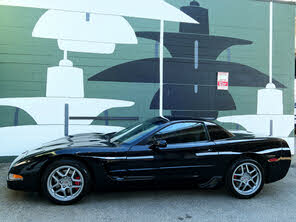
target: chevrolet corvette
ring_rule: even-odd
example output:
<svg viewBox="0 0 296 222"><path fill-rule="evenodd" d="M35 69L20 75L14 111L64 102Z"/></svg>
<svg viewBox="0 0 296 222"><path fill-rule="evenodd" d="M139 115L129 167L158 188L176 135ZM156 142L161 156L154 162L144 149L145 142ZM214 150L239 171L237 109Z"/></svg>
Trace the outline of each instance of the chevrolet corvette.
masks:
<svg viewBox="0 0 296 222"><path fill-rule="evenodd" d="M198 187L211 188L221 185L225 185L227 189L234 197L246 199L256 196L262 189L265 183L270 183L280 180L286 176L291 164L291 153L288 145L283 139L267 137L256 137L252 134L232 133L213 122L200 119L164 117L156 117L129 127L116 133L102 134L96 133L72 135L51 142L37 149L25 152L15 159L10 167L7 180L7 185L10 189L34 192L41 192L52 201L57 204L71 204L80 200L92 190L103 190L111 185L118 186L131 183L142 186L143 182L184 183L189 181Z"/></svg>

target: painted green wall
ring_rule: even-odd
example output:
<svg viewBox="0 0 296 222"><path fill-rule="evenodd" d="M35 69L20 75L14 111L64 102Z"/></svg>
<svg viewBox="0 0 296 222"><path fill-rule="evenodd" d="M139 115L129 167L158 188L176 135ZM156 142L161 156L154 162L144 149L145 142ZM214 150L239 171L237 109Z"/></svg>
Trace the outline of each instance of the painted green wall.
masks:
<svg viewBox="0 0 296 222"><path fill-rule="evenodd" d="M58 48L56 40L32 38L32 31L37 21L45 10L14 7L0 6L0 97L4 98L15 97L45 97L45 92L47 67L56 66L64 54ZM248 0L198 0L202 7L209 9L210 34L215 35L239 38L253 41L252 45L231 47L232 56L231 60L254 68L268 74L269 7L267 3ZM115 53L110 55L103 55L80 53L69 53L69 59L73 61L74 65L84 69L85 90L86 98L109 98L133 101L137 104L130 108L109 110L110 115L117 116L138 116L142 119L158 115L158 111L149 109L151 100L158 89L158 84L119 83L103 82L88 82L87 79L95 74L115 65L139 59L154 57L154 48L155 42L139 38L139 45L121 45L117 46ZM274 11L274 78L288 87L284 91L284 114L293 114L294 62L294 28L295 8L290 5L276 3ZM220 112L220 116L248 114L256 114L258 88L238 87L229 87L238 109L234 111ZM157 21L127 18L135 31L159 31L159 25ZM13 125L14 114L15 108L0 107L0 127ZM35 124L34 120L25 113L20 112L20 124ZM177 32L180 27L177 23L166 22L165 31ZM178 7L189 5L190 0L166 0L170 3ZM112 121L110 125L118 125L125 126L131 123L124 121ZM224 51L217 60L227 60L227 55ZM103 121L96 121L92 124L103 124ZM165 55L170 56L166 49Z"/></svg>

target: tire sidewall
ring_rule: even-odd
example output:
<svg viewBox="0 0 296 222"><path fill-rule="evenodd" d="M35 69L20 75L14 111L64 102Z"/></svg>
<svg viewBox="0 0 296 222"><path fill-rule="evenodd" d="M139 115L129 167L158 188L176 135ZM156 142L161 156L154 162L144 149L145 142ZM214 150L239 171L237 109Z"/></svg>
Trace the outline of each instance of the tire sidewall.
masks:
<svg viewBox="0 0 296 222"><path fill-rule="evenodd" d="M66 159L61 159L56 161L55 161L49 165L42 175L41 184L41 190L44 195L51 201L56 204L63 205L68 205L73 204L81 200L90 190L90 176L89 171L88 171L86 166L81 162L76 160ZM52 171L61 166L70 166L74 167L80 171L83 177L84 181L84 186L82 191L77 197L72 200L68 201L61 201L54 198L49 192L47 188L47 182L48 178Z"/></svg>
<svg viewBox="0 0 296 222"><path fill-rule="evenodd" d="M260 193L264 186L264 178L265 180L264 170L260 163L253 159L246 158L244 159L240 159L235 162L234 163L229 169L227 172L225 179L225 184L228 191L234 196L240 199L249 199L255 196ZM233 186L232 179L232 177L234 170L240 165L244 163L251 163L256 165L260 171L261 173L262 178L261 179L261 183L259 187L255 193L248 195L243 195L237 192Z"/></svg>

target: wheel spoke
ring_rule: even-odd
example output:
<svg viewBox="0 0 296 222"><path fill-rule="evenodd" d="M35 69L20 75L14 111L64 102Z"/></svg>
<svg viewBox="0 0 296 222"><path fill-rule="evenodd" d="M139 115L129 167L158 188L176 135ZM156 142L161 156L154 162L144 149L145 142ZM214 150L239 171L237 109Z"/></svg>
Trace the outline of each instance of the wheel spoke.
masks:
<svg viewBox="0 0 296 222"><path fill-rule="evenodd" d="M73 193L72 188L70 186L69 191L69 192L72 197Z"/></svg>
<svg viewBox="0 0 296 222"><path fill-rule="evenodd" d="M59 181L53 174L52 178L57 182L59 182Z"/></svg>
<svg viewBox="0 0 296 222"><path fill-rule="evenodd" d="M250 180L255 186L256 184L253 179L252 177Z"/></svg>
<svg viewBox="0 0 296 222"><path fill-rule="evenodd" d="M62 191L62 188L58 189L60 190L55 191L56 194Z"/></svg>
<svg viewBox="0 0 296 222"><path fill-rule="evenodd" d="M76 171L74 169L71 177L71 178L73 182L74 178Z"/></svg>
<svg viewBox="0 0 296 222"><path fill-rule="evenodd" d="M64 177L64 175L59 171L55 172L61 177Z"/></svg>
<svg viewBox="0 0 296 222"><path fill-rule="evenodd" d="M64 175L65 176L67 176L70 170L70 169L69 167Z"/></svg>
<svg viewBox="0 0 296 222"><path fill-rule="evenodd" d="M73 186L71 187L73 188L81 188L81 185L75 185Z"/></svg>
<svg viewBox="0 0 296 222"><path fill-rule="evenodd" d="M252 175L252 180L258 176L260 174L256 173L253 177Z"/></svg>
<svg viewBox="0 0 296 222"><path fill-rule="evenodd" d="M53 188L60 186L59 185L59 183L56 183L56 184L51 187Z"/></svg>
<svg viewBox="0 0 296 222"><path fill-rule="evenodd" d="M64 198L68 198L67 197L66 189L63 189L62 191L64 195Z"/></svg>
<svg viewBox="0 0 296 222"><path fill-rule="evenodd" d="M248 165L246 165L246 169L247 173L250 173L250 171L248 167Z"/></svg>
<svg viewBox="0 0 296 222"><path fill-rule="evenodd" d="M242 192L243 190L244 192L247 187L248 186L250 185L247 183L245 183L245 185L242 190Z"/></svg>
<svg viewBox="0 0 296 222"><path fill-rule="evenodd" d="M242 164L241 169L241 173L244 174L244 169Z"/></svg>
<svg viewBox="0 0 296 222"><path fill-rule="evenodd" d="M238 189L240 189L243 183L242 181L241 181L238 187Z"/></svg>
<svg viewBox="0 0 296 222"><path fill-rule="evenodd" d="M239 173L235 173L234 176L241 176L239 177L243 176L243 173L237 174Z"/></svg>

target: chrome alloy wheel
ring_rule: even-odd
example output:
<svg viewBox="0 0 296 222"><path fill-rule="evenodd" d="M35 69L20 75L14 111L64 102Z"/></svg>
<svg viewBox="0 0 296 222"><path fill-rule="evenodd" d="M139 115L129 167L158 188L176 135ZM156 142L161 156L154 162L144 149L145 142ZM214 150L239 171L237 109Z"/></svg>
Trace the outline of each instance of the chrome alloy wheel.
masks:
<svg viewBox="0 0 296 222"><path fill-rule="evenodd" d="M251 195L255 193L260 187L262 180L262 174L260 170L255 164L251 163L241 163L234 171L232 177L232 183L234 188L239 194L244 195Z"/></svg>
<svg viewBox="0 0 296 222"><path fill-rule="evenodd" d="M52 171L47 180L47 188L49 192L50 195L54 198L60 201L70 201L76 198L82 192L84 185L84 180L82 174L79 170L72 166L61 166Z"/></svg>

